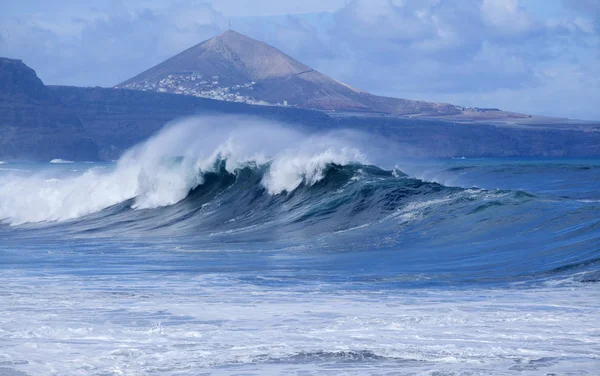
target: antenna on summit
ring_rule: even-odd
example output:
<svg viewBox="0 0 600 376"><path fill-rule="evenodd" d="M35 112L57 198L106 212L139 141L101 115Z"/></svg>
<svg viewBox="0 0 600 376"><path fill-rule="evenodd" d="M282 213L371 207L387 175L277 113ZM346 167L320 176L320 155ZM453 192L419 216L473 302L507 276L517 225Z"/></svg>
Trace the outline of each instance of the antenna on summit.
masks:
<svg viewBox="0 0 600 376"><path fill-rule="evenodd" d="M231 18L229 18L229 29L231 32Z"/></svg>

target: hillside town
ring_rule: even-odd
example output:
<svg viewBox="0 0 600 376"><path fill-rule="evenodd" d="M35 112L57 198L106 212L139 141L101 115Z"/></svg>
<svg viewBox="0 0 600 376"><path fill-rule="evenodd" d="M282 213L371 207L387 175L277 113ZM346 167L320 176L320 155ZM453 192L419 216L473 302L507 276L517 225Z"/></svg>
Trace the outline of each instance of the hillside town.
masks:
<svg viewBox="0 0 600 376"><path fill-rule="evenodd" d="M483 113L494 112L501 112L501 110L497 108L489 108L471 107L462 107L458 106L456 107L462 111Z"/></svg>
<svg viewBox="0 0 600 376"><path fill-rule="evenodd" d="M287 102L280 103L269 103L265 101L254 99L247 95L242 94L241 91L252 91L257 82L249 82L232 86L221 86L219 80L219 76L205 77L201 74L197 72L182 72L171 74L155 82L145 81L124 85L123 88L135 90L161 92L176 94L193 96L218 100L258 105L271 106L288 106Z"/></svg>

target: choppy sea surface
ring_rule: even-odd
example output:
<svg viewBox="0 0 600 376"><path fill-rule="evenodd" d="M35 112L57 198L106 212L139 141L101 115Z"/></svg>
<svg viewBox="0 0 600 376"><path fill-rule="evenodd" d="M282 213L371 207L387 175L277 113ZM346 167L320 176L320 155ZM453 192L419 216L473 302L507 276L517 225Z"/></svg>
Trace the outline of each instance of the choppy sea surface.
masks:
<svg viewBox="0 0 600 376"><path fill-rule="evenodd" d="M170 129L113 163L72 163L57 159L48 164L0 163L0 375L600 375L600 159L489 159L389 160L374 164L370 156L339 137L304 138L272 129L264 131L266 143L247 148L247 133L232 129L225 138L207 143L190 142L189 130Z"/></svg>

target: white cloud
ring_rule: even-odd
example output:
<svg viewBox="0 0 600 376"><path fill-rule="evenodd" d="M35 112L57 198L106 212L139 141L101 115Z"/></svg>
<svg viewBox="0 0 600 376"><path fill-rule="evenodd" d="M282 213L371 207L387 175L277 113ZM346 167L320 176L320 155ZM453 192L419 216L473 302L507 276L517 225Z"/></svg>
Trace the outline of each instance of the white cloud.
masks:
<svg viewBox="0 0 600 376"><path fill-rule="evenodd" d="M483 92L441 93L433 93L425 94L439 100L467 106L497 107L523 113L588 120L596 120L600 118L600 113L594 104L597 100L600 86L600 69L595 66L582 66L577 64L563 63L540 69L534 73L537 78L538 85L526 86L517 89L497 88Z"/></svg>
<svg viewBox="0 0 600 376"><path fill-rule="evenodd" d="M530 30L533 26L532 21L529 15L520 5L520 0L483 0L481 7L482 18L486 23L502 34L511 35L521 34Z"/></svg>
<svg viewBox="0 0 600 376"><path fill-rule="evenodd" d="M109 86L126 79L188 47L218 34L227 27L227 18L232 15L261 16L234 18L234 28L273 45L323 72L364 90L392 96L512 109L527 112L560 114L582 118L600 118L598 72L600 64L600 29L597 16L600 2L593 0L566 0L552 4L558 9L550 13L536 12L535 1L527 0L376 0L292 1L260 0L251 3L238 0L217 0L211 1L179 0L172 2L153 0L91 0L85 1L65 0L50 7L46 1L27 0L7 7L0 17L0 55L21 58L35 69L46 82L54 84L99 85ZM300 13L313 11L333 11L333 13L271 17L262 16L289 12ZM538 9L547 3L538 1Z"/></svg>
<svg viewBox="0 0 600 376"><path fill-rule="evenodd" d="M71 12L59 12L55 15L43 17L42 13L32 15L24 22L19 20L3 21L4 27L0 28L0 55L20 58L33 67L46 83L94 86L112 86L189 47L221 32L221 25L225 25L226 19L207 3L183 2L171 3L169 7L154 8L152 2L147 2L150 8L125 6L125 2L113 1L110 8L89 8L76 16Z"/></svg>
<svg viewBox="0 0 600 376"><path fill-rule="evenodd" d="M346 0L314 0L292 1L256 0L251 1L231 0L213 0L212 2L214 9L229 17L270 16L278 15L295 14L336 11L345 5Z"/></svg>

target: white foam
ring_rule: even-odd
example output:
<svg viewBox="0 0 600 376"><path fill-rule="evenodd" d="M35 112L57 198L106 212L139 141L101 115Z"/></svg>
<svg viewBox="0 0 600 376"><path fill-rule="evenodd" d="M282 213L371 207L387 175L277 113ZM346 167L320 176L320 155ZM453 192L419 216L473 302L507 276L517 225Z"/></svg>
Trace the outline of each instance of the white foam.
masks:
<svg viewBox="0 0 600 376"><path fill-rule="evenodd" d="M267 123L263 121L227 117L211 118L202 117L186 119L169 125L157 135L146 142L131 149L120 158L111 170L90 168L77 176L64 176L64 172L46 171L30 176L4 175L0 177L0 219L12 224L20 224L30 222L69 220L93 213L129 199L135 198L133 209L153 208L175 204L185 198L190 190L203 183L203 174L214 170L216 161L226 159L226 169L231 172L250 163L258 165L270 163L270 168L262 183L272 195L295 190L302 182L313 184L323 178L324 169L328 163L346 164L352 162L366 162L366 158L340 134L325 134L308 136L273 123ZM67 161L55 159L50 163L67 163Z"/></svg>
<svg viewBox="0 0 600 376"><path fill-rule="evenodd" d="M600 334L600 290L594 285L564 288L514 289L486 289L451 291L427 290L346 292L343 285L319 284L307 292L272 285L264 286L242 283L231 276L203 275L151 275L128 276L126 282L116 277L69 276L33 277L6 273L0 276L0 307L12 307L0 317L0 363L30 375L173 374L305 374L309 375L338 374L360 375L399 372L409 374L517 374L522 375L555 374L595 374L600 357L597 339ZM326 356L343 352L364 352L387 358L380 361L338 362ZM304 355L305 361L293 362L293 356Z"/></svg>
<svg viewBox="0 0 600 376"><path fill-rule="evenodd" d="M367 160L358 150L344 147L337 149L329 148L320 153L288 152L277 156L273 161L268 172L263 180L263 184L271 194L278 194L285 191L289 192L294 190L303 182L308 185L312 185L323 179L326 166L330 164L346 165L352 162L359 162L363 163Z"/></svg>

